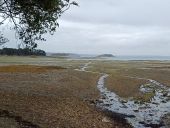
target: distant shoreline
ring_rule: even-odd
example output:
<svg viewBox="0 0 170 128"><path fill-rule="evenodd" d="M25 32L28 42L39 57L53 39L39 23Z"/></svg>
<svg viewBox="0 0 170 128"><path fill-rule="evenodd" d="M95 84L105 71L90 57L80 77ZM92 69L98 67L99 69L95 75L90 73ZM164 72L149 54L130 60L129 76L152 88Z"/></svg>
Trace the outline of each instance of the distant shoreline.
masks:
<svg viewBox="0 0 170 128"><path fill-rule="evenodd" d="M159 55L161 56L155 55L156 56L148 55L135 55L137 56L133 55L135 56L131 55L120 55L104 54L85 54L69 53L52 53L54 54L50 53L50 55L47 51L47 56L50 57L62 58L73 59L84 59L91 60L89 59L94 60L92 59L97 60L126 60L143 61L148 60L146 61L151 60L170 60L170 56L165 56Z"/></svg>

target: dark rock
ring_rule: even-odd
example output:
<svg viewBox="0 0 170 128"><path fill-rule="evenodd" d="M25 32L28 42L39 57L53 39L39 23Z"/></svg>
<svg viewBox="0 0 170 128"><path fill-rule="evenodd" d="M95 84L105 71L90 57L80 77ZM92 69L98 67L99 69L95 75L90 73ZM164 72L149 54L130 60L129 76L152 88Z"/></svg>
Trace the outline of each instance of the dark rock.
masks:
<svg viewBox="0 0 170 128"><path fill-rule="evenodd" d="M139 110L132 110L135 112L139 112Z"/></svg>

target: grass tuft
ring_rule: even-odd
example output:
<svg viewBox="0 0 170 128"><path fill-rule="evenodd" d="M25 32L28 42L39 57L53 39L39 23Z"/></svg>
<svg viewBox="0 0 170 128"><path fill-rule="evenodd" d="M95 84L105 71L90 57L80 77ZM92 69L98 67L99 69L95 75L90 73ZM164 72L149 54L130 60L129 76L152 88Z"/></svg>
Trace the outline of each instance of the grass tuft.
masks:
<svg viewBox="0 0 170 128"><path fill-rule="evenodd" d="M1 66L0 69L1 74L2 72L5 73L13 73L22 72L37 73L45 72L51 70L57 70L64 69L63 67L55 66L43 66L29 65L12 65L8 66Z"/></svg>

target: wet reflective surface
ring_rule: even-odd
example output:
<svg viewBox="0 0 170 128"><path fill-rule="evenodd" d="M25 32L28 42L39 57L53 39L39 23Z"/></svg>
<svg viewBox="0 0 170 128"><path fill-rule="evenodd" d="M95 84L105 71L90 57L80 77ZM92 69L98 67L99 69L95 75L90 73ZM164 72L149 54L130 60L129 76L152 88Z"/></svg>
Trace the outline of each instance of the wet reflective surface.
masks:
<svg viewBox="0 0 170 128"><path fill-rule="evenodd" d="M125 115L125 117L132 126L136 128L151 127L162 127L163 125L161 121L161 117L166 114L170 112L170 102L169 97L170 89L169 89L163 85L158 82L154 80L148 80L150 84L146 85L141 85L140 90L142 93L146 93L150 91L155 91L155 95L151 100L150 102L141 104L140 103L136 103L135 101L131 99L132 100L125 101L113 92L111 92L104 87L104 85L105 79L110 75L104 74L100 77L100 78L97 86L101 93L101 95L105 98L99 99L102 101L99 105L102 107L111 111ZM166 92L166 96L165 94Z"/></svg>
<svg viewBox="0 0 170 128"><path fill-rule="evenodd" d="M101 76L98 81L97 86L101 94L101 98L99 103L97 105L102 108L113 112L116 113L122 114L124 117L133 127L137 128L152 127L150 128L160 127L164 127L164 125L161 120L162 117L166 114L170 113L170 88L169 88L155 80L143 78L127 76L126 77L137 79L144 79L148 81L146 84L140 86L139 91L144 94L150 92L154 93L154 95L150 100L149 102L140 103L132 99L130 99L126 101L121 98L115 93L108 90L105 86L105 79L110 76L109 75L104 73L99 73L102 75ZM83 66L79 69L75 69L77 70L86 72L86 70L91 63L90 61Z"/></svg>

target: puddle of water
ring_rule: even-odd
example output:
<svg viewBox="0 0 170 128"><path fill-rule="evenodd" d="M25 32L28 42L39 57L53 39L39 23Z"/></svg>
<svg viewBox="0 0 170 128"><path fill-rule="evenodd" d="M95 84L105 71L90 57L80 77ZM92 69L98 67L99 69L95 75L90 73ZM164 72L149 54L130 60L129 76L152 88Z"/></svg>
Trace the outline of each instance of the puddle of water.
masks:
<svg viewBox="0 0 170 128"><path fill-rule="evenodd" d="M80 68L81 71L86 71L86 70L91 63L92 62L89 62L87 63Z"/></svg>
<svg viewBox="0 0 170 128"><path fill-rule="evenodd" d="M108 91L107 88L104 87L104 83L105 79L109 76L107 74L103 74L100 78L97 86L101 94L104 98L105 99L101 99L103 102L99 104L102 107L111 111L125 115L125 117L132 126L136 128L151 127L159 127L163 126L160 120L162 116L170 112L170 103L167 99L169 98L167 96L163 96L163 91L160 90L167 90L167 88L158 82L154 80L149 80L153 85L157 86L157 89L155 91L155 96L152 98L150 103L140 104L139 104L132 100L124 101L117 95L113 92ZM143 86L143 84L140 89L143 93L147 93L148 91L152 91L153 88L148 88L147 86ZM170 90L169 88L168 92Z"/></svg>
<svg viewBox="0 0 170 128"><path fill-rule="evenodd" d="M91 63L92 62L89 62L87 63L80 67L82 68L78 69L74 69L78 71L88 72L86 70Z"/></svg>
<svg viewBox="0 0 170 128"><path fill-rule="evenodd" d="M154 91L155 93L154 97L152 98L150 102L142 104L137 103L133 100L132 99L127 101L125 101L118 96L118 95L113 92L109 91L104 85L105 84L105 80L109 75L104 73L100 73L101 77L99 78L97 86L103 98L99 100L103 102L98 103L98 107L99 106L110 111L124 115L125 119L135 128L154 127L162 127L163 125L161 121L161 118L166 114L170 113L170 102L169 98L170 94L170 88L168 88L155 80L142 78L136 77L131 77L129 78L143 79L148 81L150 83L147 85L141 85L141 86L139 90L143 93L152 92ZM91 62L87 62L81 69L77 69L75 70L87 72L86 70ZM125 76L128 77L130 76Z"/></svg>

